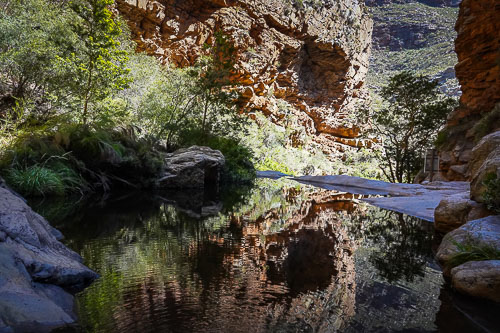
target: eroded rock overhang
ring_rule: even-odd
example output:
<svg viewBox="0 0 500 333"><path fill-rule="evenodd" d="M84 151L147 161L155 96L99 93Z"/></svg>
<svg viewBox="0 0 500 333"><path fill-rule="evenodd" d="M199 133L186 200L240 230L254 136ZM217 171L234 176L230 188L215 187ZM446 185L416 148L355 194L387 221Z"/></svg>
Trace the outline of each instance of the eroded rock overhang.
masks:
<svg viewBox="0 0 500 333"><path fill-rule="evenodd" d="M181 67L193 65L201 54L205 53L203 45L211 43L215 32L220 31L229 36L236 49L235 66L232 79L237 83L242 94L241 106L248 110L261 110L269 119L278 124L285 116L279 106L280 100L288 102L308 134L324 147L325 152L338 152L350 147L360 147L369 146L371 142L358 139L361 125L350 116L361 105L366 104L368 97L364 84L371 45L372 21L363 3L356 0L305 1L301 7L291 0L118 0L116 7L129 24L139 51L147 52L164 62L169 62Z"/></svg>

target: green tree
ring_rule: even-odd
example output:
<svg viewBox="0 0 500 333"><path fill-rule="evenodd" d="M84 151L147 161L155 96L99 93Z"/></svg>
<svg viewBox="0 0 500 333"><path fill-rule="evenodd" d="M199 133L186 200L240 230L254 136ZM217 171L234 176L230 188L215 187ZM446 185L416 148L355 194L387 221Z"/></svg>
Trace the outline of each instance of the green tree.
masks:
<svg viewBox="0 0 500 333"><path fill-rule="evenodd" d="M455 99L443 96L439 91L437 81L432 81L428 77L405 71L390 78L389 84L382 89L381 93L384 103L380 110L367 110L368 119L372 124L372 132L383 140L383 155L380 167L387 178L392 182L411 182L422 166L423 153L435 140L438 131L443 126L447 116L457 104Z"/></svg>
<svg viewBox="0 0 500 333"><path fill-rule="evenodd" d="M190 69L161 68L162 74L151 86L145 93L139 106L137 112L139 122L146 131L146 135L151 143L155 145L161 140L165 140L168 151L177 143L179 134L181 130L191 127L193 122L196 117L197 82L193 80L190 74Z"/></svg>
<svg viewBox="0 0 500 333"><path fill-rule="evenodd" d="M110 96L114 92L126 88L129 82L128 71L125 65L128 59L126 51L121 49L118 38L122 33L119 22L114 19L111 12L107 7L113 4L113 0L76 0L70 3L71 8L77 16L71 25L72 29L77 35L80 42L77 50L64 60L66 66L70 68L73 73L73 78L71 89L75 92L81 112L81 123L86 124L98 116L97 112L91 113L90 107Z"/></svg>
<svg viewBox="0 0 500 333"><path fill-rule="evenodd" d="M72 20L64 5L56 6L46 0L13 0L0 3L0 114L9 117L6 113L11 113L13 108L17 105L29 110L31 116L35 116L38 120L45 119L54 114L57 109L62 107L66 101L65 92L66 83L58 65L58 58L67 56L74 47L75 37L73 33L67 29L68 22Z"/></svg>
<svg viewBox="0 0 500 333"><path fill-rule="evenodd" d="M198 102L201 107L201 122L200 126L201 134L201 140L205 139L208 135L225 136L243 130L246 118L238 112L236 104L238 95L235 89L235 83L231 81L230 77L235 64L234 61L236 54L236 50L225 35L221 32L215 32L212 45L205 45L205 48L209 50L209 55L201 58L196 65L194 73L197 77L198 84L196 93Z"/></svg>
<svg viewBox="0 0 500 333"><path fill-rule="evenodd" d="M151 73L158 78L152 82L146 91L142 93L142 99L137 108L138 121L154 144L164 139L169 149L182 145L189 145L193 144L206 145L215 137L235 138L244 130L248 120L240 111L237 106L238 94L235 89L235 85L230 79L234 64L235 49L224 34L217 32L214 37L212 45L206 45L206 55L201 57L195 66L183 68L165 67L161 69L161 75ZM132 74L138 72L135 65L132 65Z"/></svg>

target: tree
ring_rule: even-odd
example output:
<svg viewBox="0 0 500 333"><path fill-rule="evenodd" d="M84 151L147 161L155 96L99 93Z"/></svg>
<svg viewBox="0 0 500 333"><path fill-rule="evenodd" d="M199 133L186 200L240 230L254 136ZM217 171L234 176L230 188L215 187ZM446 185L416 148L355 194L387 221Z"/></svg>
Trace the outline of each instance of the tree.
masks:
<svg viewBox="0 0 500 333"><path fill-rule="evenodd" d="M224 34L217 32L214 36L212 44L205 47L207 54L201 57L194 66L184 68L164 67L159 78L154 81L142 95L142 100L138 107L139 121L154 144L164 139L169 150L178 146L196 144L207 145L210 140L216 137L234 138L243 130L248 118L239 112L236 103L239 95L235 90L235 84L229 79L234 66L235 49Z"/></svg>
<svg viewBox="0 0 500 333"><path fill-rule="evenodd" d="M165 140L167 149L170 150L178 137L180 130L190 127L196 112L196 107L195 103L198 96L196 93L197 87L197 82L193 80L189 73L189 69L162 68L162 74L151 86L144 94L138 110L139 121L146 130L150 142L154 145L161 140Z"/></svg>
<svg viewBox="0 0 500 333"><path fill-rule="evenodd" d="M214 135L225 136L229 134L243 129L246 118L239 113L236 107L236 103L238 96L234 88L236 84L230 80L230 76L235 64L236 49L222 32L219 31L214 34L212 45L205 45L205 48L209 50L209 55L200 58L196 65L194 74L198 77L197 91L198 101L201 107L201 140L205 139L210 134Z"/></svg>
<svg viewBox="0 0 500 333"><path fill-rule="evenodd" d="M68 55L74 47L74 34L66 28L71 18L64 6L56 6L45 0L13 0L1 5L0 18L0 116L10 117L6 114L11 112L16 105L26 106L31 112L30 116L35 116L37 120L46 119L65 103L63 93L66 83L58 65L57 59Z"/></svg>
<svg viewBox="0 0 500 333"><path fill-rule="evenodd" d="M120 44L117 39L123 31L107 7L113 4L113 0L76 0L70 3L71 9L78 15L72 25L72 29L77 35L80 42L77 50L64 60L65 64L71 68L74 76L71 88L78 97L81 111L81 122L86 125L90 119L90 109L91 105L103 100L115 91L126 88L129 82L127 75L128 71L125 64L128 59L126 50L120 50Z"/></svg>
<svg viewBox="0 0 500 333"><path fill-rule="evenodd" d="M387 178L392 182L411 182L422 166L423 153L435 140L438 131L443 126L447 116L456 105L456 100L452 98L447 98L438 91L438 82L430 80L427 76L417 75L408 71L404 71L390 78L389 84L382 89L381 95L384 100L384 104L380 110L368 110L367 115L372 124L372 130L375 135L383 139L383 155L380 167Z"/></svg>

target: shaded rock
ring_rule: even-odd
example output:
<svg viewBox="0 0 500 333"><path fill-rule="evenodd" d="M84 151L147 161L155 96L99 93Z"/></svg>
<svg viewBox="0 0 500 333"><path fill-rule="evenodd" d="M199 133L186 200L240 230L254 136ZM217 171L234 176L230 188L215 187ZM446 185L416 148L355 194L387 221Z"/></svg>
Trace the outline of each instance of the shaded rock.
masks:
<svg viewBox="0 0 500 333"><path fill-rule="evenodd" d="M456 244L471 242L480 246L483 245L493 246L498 249L500 249L500 216L491 216L469 222L449 233L445 235L437 251L436 258L443 268L443 274L446 276L450 276L450 271L451 269L448 264L449 260L456 254L459 252Z"/></svg>
<svg viewBox="0 0 500 333"><path fill-rule="evenodd" d="M500 303L500 260L487 260L485 261L471 261L456 267L451 270L452 284L455 289L461 293L476 297L479 297L492 300Z"/></svg>
<svg viewBox="0 0 500 333"><path fill-rule="evenodd" d="M455 172L450 172L449 167L455 164L461 165L467 162L467 156L463 154L460 161L460 152L466 152L473 144L474 136L471 131L478 122L492 112L496 104L500 102L500 48L500 5L498 0L484 0L480 1L464 0L460 3L459 15L455 28L458 34L455 43L455 48L458 58L458 63L455 67L456 75L461 87L462 93L460 100L460 106L451 113L448 117L445 129L450 135L440 152L441 161L446 155L454 157L442 169L443 174L450 180L462 180L461 175ZM472 171L470 175L474 176L476 172ZM489 131L495 130L494 126ZM477 192L474 188L473 193Z"/></svg>
<svg viewBox="0 0 500 333"><path fill-rule="evenodd" d="M64 289L80 290L96 278L98 275L83 265L81 257L58 241L62 236L60 232L50 226L46 220L31 210L23 200L5 187L0 187L0 272L0 329L3 324L6 330L10 329L21 332L45 332L57 327L64 326L76 320L73 310L73 296Z"/></svg>
<svg viewBox="0 0 500 333"><path fill-rule="evenodd" d="M476 145L472 151L472 158L469 165L471 184L471 198L476 201L481 202L483 201L482 195L486 189L484 182L488 174L496 174L500 179L500 131L496 131L482 138L480 142Z"/></svg>
<svg viewBox="0 0 500 333"><path fill-rule="evenodd" d="M168 155L165 160L166 165L165 174L158 180L160 188L213 188L218 186L225 162L225 158L221 152L207 147L194 146L187 148L178 150Z"/></svg>
<svg viewBox="0 0 500 333"><path fill-rule="evenodd" d="M436 208L434 213L435 229L436 231L444 233L454 230L463 225L468 221L492 215L484 206L468 198L469 197L468 193L462 193L460 194L451 196L442 200Z"/></svg>

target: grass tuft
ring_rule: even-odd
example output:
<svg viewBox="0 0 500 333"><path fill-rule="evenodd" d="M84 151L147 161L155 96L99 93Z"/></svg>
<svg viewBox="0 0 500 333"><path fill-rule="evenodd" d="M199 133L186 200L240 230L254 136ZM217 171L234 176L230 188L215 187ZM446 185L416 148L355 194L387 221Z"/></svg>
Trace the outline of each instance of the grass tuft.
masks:
<svg viewBox="0 0 500 333"><path fill-rule="evenodd" d="M451 268L456 267L467 262L472 261L497 260L500 260L500 250L492 245L488 244L480 243L470 240L460 243L454 240L452 243L457 247L458 253L452 256L448 263Z"/></svg>

